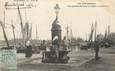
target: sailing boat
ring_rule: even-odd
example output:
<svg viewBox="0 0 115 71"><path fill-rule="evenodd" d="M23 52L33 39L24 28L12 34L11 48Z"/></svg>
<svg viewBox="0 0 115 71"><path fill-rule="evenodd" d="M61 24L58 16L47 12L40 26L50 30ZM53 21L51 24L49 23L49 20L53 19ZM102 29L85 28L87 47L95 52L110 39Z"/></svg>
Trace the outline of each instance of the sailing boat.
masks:
<svg viewBox="0 0 115 71"><path fill-rule="evenodd" d="M93 39L94 31L96 32L96 28L94 29L93 23L91 26L91 30L88 41L83 43L80 45L80 49L86 49L91 48L93 43ZM96 37L96 34L95 35Z"/></svg>
<svg viewBox="0 0 115 71"><path fill-rule="evenodd" d="M103 46L107 48L111 46L110 39L109 40L110 30L110 26L108 24L108 26L105 30L105 32L103 40Z"/></svg>
<svg viewBox="0 0 115 71"><path fill-rule="evenodd" d="M72 40L74 39L72 31L73 30L68 28L70 27L67 25L66 30L66 35L67 39L66 40L68 49L71 50L73 45L74 45L73 41Z"/></svg>
<svg viewBox="0 0 115 71"><path fill-rule="evenodd" d="M25 42L31 40L32 29L32 25L29 23L27 21L23 29L24 37Z"/></svg>
<svg viewBox="0 0 115 71"><path fill-rule="evenodd" d="M18 11L19 18L20 22L21 31L23 43L23 47L25 47L25 41L29 40L30 36L31 37L30 33L31 33L32 28L30 24L31 23L26 22L25 27L24 24L22 20L22 16L20 10L21 9L25 9L30 7L24 7L24 8L19 6L19 5L14 8L11 7L11 8L9 6L5 5L5 7L8 11L8 9L17 9ZM26 36L25 37L25 35L26 35Z"/></svg>

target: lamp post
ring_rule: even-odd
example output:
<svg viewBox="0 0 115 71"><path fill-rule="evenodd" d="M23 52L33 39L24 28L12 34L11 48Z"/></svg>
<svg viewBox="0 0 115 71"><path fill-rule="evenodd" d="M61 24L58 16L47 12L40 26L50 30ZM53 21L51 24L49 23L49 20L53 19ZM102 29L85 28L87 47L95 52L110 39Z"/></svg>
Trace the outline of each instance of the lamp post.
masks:
<svg viewBox="0 0 115 71"><path fill-rule="evenodd" d="M58 37L58 44L60 48L61 42L61 25L57 24L59 23L58 18L59 11L60 9L58 4L57 3L54 7L55 12L56 16L56 19L53 21L51 30L52 34L51 32L52 36L52 39L53 40L55 39L53 38ZM52 45L53 43L53 41L52 41Z"/></svg>
<svg viewBox="0 0 115 71"><path fill-rule="evenodd" d="M57 19L58 17L59 11L60 9L59 4L56 4L56 6L54 8L56 16Z"/></svg>

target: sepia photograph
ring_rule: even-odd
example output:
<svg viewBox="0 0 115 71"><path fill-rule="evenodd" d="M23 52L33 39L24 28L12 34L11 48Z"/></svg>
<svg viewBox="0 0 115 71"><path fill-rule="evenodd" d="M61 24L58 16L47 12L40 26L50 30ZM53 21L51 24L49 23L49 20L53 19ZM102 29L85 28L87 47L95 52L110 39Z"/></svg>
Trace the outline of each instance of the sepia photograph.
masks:
<svg viewBox="0 0 115 71"><path fill-rule="evenodd" d="M115 71L115 1L113 0L0 0L0 71Z"/></svg>

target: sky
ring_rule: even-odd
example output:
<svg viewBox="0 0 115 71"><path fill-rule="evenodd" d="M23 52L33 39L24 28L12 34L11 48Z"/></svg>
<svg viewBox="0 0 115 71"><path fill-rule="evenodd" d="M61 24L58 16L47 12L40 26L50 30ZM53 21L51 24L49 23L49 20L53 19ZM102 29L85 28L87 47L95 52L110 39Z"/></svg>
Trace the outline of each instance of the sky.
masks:
<svg viewBox="0 0 115 71"><path fill-rule="evenodd" d="M94 4L95 2L97 6L98 5L107 5L107 7L72 7L70 6L75 6L80 2L92 2L89 0L84 0L73 1L75 0L69 1L63 1L57 0L59 1L55 1L47 0L49 1L41 0L37 0L39 1L35 2L36 5L37 6L30 9L20 9L21 13L22 19L23 24L25 24L27 21L32 24L32 39L36 39L36 26L37 28L38 34L37 39L43 39L48 40L46 39L51 39L51 27L53 22L55 18L55 13L54 6L58 3L60 7L59 16L59 24L61 25L62 31L62 36L66 35L66 28L68 23L69 28L71 28L73 32L73 36L77 38L78 37L80 37L86 39L86 35L89 36L91 29L91 25L96 23L97 21L97 32L100 33L104 34L105 30L106 27L107 29L107 25L110 25L111 32L115 32L115 27L114 29L115 23L115 13L114 15L115 9L115 5L111 4L113 0L108 0L111 2L106 2L102 0L101 1L97 0L92 0ZM17 9L10 9L6 10L4 7L4 3L10 0L1 0L0 3L0 20L3 21L4 21L4 10L5 12L5 22L7 23L6 28L5 28L8 39L13 39L13 35L11 26L9 24L13 23L15 26L15 32L16 38L21 38L20 21ZM0 36L0 40L3 40L3 34L1 33ZM2 28L0 26L0 33L1 31L2 32Z"/></svg>

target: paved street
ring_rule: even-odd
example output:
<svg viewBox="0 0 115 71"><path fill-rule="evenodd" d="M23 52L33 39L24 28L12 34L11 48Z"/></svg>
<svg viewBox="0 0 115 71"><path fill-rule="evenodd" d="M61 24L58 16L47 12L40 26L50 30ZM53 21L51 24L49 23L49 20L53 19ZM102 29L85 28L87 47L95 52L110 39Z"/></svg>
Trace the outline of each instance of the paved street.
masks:
<svg viewBox="0 0 115 71"><path fill-rule="evenodd" d="M69 63L65 64L55 64L58 65L68 65L71 66L69 65L73 66L75 65L75 66L80 64L85 61L91 59L93 57L94 53L93 51L89 49L90 50L82 50L76 49L78 50L74 50L67 55L70 57ZM31 58L27 59L29 58L25 58L25 54L18 54L17 57L17 62L20 66L20 64L44 64L42 63L41 63L42 53L38 54L34 54ZM47 64L53 65L51 64L53 63L49 64L51 63L44 63ZM76 63L77 63L77 64L76 65Z"/></svg>
<svg viewBox="0 0 115 71"><path fill-rule="evenodd" d="M115 48L113 47L114 48L101 49L100 52L100 58L101 56L100 60L96 61L93 59L90 61L78 67L76 67L73 69L71 70L74 71L115 71Z"/></svg>
<svg viewBox="0 0 115 71"><path fill-rule="evenodd" d="M24 54L18 54L17 57L18 66L17 70L6 70L9 71L115 71L115 48L105 48L103 49L104 48L100 49L100 58L101 56L100 60L96 61L95 62L94 55L94 51L90 49L88 50L76 50L75 52L75 50L69 53L70 58L71 58L68 64L58 64L52 63L54 64L50 63L41 63L41 57L42 57L41 53L39 54L35 54L32 56L33 57L29 59L25 58Z"/></svg>

